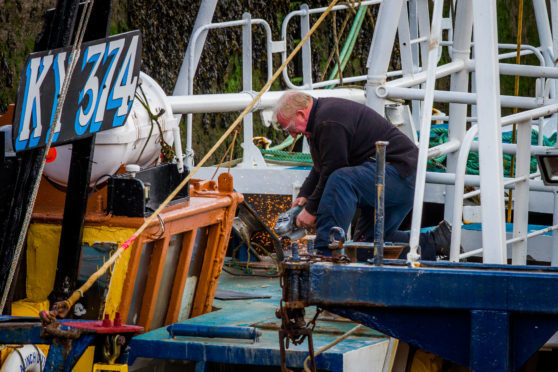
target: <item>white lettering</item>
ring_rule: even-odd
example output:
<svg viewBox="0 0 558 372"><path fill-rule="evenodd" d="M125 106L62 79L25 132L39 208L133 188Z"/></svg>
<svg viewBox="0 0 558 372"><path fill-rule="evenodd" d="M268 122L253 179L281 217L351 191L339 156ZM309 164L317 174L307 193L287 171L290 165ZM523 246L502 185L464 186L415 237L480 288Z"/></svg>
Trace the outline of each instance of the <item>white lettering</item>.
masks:
<svg viewBox="0 0 558 372"><path fill-rule="evenodd" d="M29 63L26 70L27 81L25 91L24 107L23 115L20 126L20 132L17 139L16 150L24 149L26 144L22 143L29 139L31 125L34 128L33 133L33 137L30 142L29 146L34 146L38 141L42 132L41 110L40 99L40 88L53 62L53 54L48 56L33 58Z"/></svg>

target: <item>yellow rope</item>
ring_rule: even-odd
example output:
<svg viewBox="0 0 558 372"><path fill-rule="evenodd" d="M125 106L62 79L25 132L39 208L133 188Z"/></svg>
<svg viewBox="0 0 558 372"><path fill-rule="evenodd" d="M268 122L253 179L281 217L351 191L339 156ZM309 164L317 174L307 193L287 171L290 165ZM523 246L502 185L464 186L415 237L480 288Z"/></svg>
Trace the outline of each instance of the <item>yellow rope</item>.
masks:
<svg viewBox="0 0 558 372"><path fill-rule="evenodd" d="M252 101L202 159L192 171L144 222L134 233L130 238L121 245L113 256L107 261L103 265L98 271L91 275L87 281L66 300L62 304L60 303L55 306L56 312L60 309L60 311L69 310L83 295L94 283L98 278L104 274L107 270L162 211L174 198L178 193L188 182L213 154L216 150L241 122L244 117L251 111L261 97L271 86L280 75L287 65L301 49L303 45L327 16L333 7L339 0L332 0L329 6L312 27L307 34L295 48L270 79L262 88Z"/></svg>
<svg viewBox="0 0 558 372"><path fill-rule="evenodd" d="M231 146L228 168L228 173L230 173L230 171L233 159L234 147L235 141L237 137L238 133L238 129L236 130L235 130Z"/></svg>
<svg viewBox="0 0 558 372"><path fill-rule="evenodd" d="M323 71L322 69L321 77L321 81L324 81L328 69L335 54L335 49L332 49L325 65ZM334 43L339 43L342 36L343 36L344 32L345 29L351 14L352 13L348 12L347 13L340 29L339 34L339 38L334 38ZM334 26L335 28L335 23Z"/></svg>
<svg viewBox="0 0 558 372"><path fill-rule="evenodd" d="M518 66L520 63L520 55L522 39L522 30L523 8L523 0L519 0L518 21L517 39L516 56L515 62ZM513 192L510 188L508 195L507 214L507 222L510 223L512 222L512 211L513 205L512 200ZM510 178L514 178L515 172L514 168L515 166L515 155L511 154L510 171ZM519 96L519 75L515 75L514 90L514 96ZM514 122L512 130L512 135L511 144L516 143L516 138L517 124ZM515 115L518 111L517 107L514 107L513 112Z"/></svg>
<svg viewBox="0 0 558 372"><path fill-rule="evenodd" d="M224 161L227 156L233 147L234 145L234 139L235 139L238 132L238 128L235 132L232 143L229 146L222 157L221 158L211 178L211 180L213 180L218 172ZM229 162L229 171L230 169L230 164L232 161L232 157L231 155Z"/></svg>

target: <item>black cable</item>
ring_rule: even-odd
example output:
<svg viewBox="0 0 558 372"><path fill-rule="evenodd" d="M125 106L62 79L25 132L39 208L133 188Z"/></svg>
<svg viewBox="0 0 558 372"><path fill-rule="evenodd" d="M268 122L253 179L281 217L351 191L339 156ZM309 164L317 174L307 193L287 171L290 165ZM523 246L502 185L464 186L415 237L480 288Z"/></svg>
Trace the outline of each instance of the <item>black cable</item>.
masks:
<svg viewBox="0 0 558 372"><path fill-rule="evenodd" d="M104 177L108 177L109 178L113 176L109 174L104 174L102 175L96 179L91 190L88 194L88 197L92 195L97 190L96 188L100 180ZM104 181L102 182L104 182L108 180L108 179Z"/></svg>

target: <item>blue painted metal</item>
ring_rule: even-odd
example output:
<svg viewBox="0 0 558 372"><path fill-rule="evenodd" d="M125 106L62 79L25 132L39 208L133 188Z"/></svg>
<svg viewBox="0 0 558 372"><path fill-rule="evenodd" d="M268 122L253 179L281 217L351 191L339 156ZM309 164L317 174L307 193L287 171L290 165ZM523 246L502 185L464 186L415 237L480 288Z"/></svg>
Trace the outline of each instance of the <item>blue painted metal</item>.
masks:
<svg viewBox="0 0 558 372"><path fill-rule="evenodd" d="M45 365L45 372L57 371L64 372L70 372L81 356L92 343L95 336L92 334L86 334L75 340L70 340L55 342L50 346Z"/></svg>
<svg viewBox="0 0 558 372"><path fill-rule="evenodd" d="M197 361L195 365L195 372L206 372L207 370L207 363L204 361Z"/></svg>
<svg viewBox="0 0 558 372"><path fill-rule="evenodd" d="M219 310L177 323L182 324L214 326L255 327L262 332L259 342L255 343L249 340L237 339L201 339L197 337L181 337L170 339L166 327L158 329L133 337L130 343L130 353L129 364L133 365L135 358L147 358L183 360L230 364L242 364L268 366L280 366L280 358L278 336L279 321L274 314L281 297L281 292L278 279L251 277L235 277L223 272L220 277L219 290L240 290L244 292L269 295L271 298L236 301L225 301L215 300L214 304ZM315 359L318 370L342 371L344 360L349 355L355 355L354 351L365 348L372 348L388 342L386 337L374 330L363 330L363 332L342 342ZM314 345L316 349L327 344L353 327L353 323L319 321L314 332ZM305 343L301 345L291 345L285 354L288 367L301 368L305 359L308 355L308 348ZM309 308L306 315L310 318L315 314Z"/></svg>
<svg viewBox="0 0 558 372"><path fill-rule="evenodd" d="M307 305L336 305L346 303L352 305L455 309L476 309L517 311L541 313L558 313L558 274L554 269L546 270L539 268L532 270L505 270L505 266L493 265L492 269L478 270L471 267L465 267L446 265L411 268L394 266L376 267L364 264L338 265L324 262L308 265L309 281L298 284L299 292L302 285L308 289Z"/></svg>
<svg viewBox="0 0 558 372"><path fill-rule="evenodd" d="M108 333L97 333L91 330L82 330L79 338L74 340L49 337L41 337L43 327L40 318L4 316L0 316L0 344L46 344L50 345L49 352L46 359L44 372L70 372L85 350L95 342L97 336L102 337L106 337ZM71 327L71 323L86 323L90 321L70 320L66 320L59 327L60 330L74 330L77 328ZM123 327L117 328L114 330L119 330Z"/></svg>
<svg viewBox="0 0 558 372"><path fill-rule="evenodd" d="M178 336L203 337L214 338L250 339L256 342L261 335L261 333L256 327L244 327L222 326L214 326L198 324L184 324L176 323L167 327L167 330L171 338Z"/></svg>
<svg viewBox="0 0 558 372"><path fill-rule="evenodd" d="M341 265L322 262L305 265L295 263L287 271L285 287L287 299L295 293L291 288L297 287L297 306L302 302L307 306L317 305L453 361L466 366L470 366L476 371L508 371L517 369L558 330L558 272L555 268L537 267L442 263L425 263L419 268L408 267L401 261L386 260L383 267L360 264ZM299 279L299 283L290 283L291 277L305 278L303 271L308 273L307 280ZM299 275L294 275L289 271L298 271Z"/></svg>
<svg viewBox="0 0 558 372"><path fill-rule="evenodd" d="M475 310L470 312L471 324L470 347L470 365L473 370L478 371L484 370L499 371L510 371L510 353L511 349L510 328L510 313L501 311L485 311Z"/></svg>

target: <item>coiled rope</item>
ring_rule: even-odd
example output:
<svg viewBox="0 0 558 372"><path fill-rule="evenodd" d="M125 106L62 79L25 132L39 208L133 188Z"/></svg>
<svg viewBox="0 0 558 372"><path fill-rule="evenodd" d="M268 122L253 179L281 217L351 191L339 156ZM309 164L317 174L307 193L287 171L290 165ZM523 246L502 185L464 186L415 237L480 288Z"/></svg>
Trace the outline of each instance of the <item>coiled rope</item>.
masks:
<svg viewBox="0 0 558 372"><path fill-rule="evenodd" d="M91 12L93 6L94 0L88 0L86 3L80 19L74 43L69 58L69 70L65 77L56 109L54 118L50 126L48 133L48 137L38 174L34 182L31 197L27 206L22 228L19 235L13 259L8 276L7 283L0 302L0 315L3 312L9 291L12 284L19 259L25 241L38 191L46 160L47 155L50 149L56 128L60 125L60 119L72 74L79 58L80 53L80 49Z"/></svg>
<svg viewBox="0 0 558 372"><path fill-rule="evenodd" d="M105 262L101 268L89 277L87 281L66 300L59 302L54 305L54 309L50 312L50 316L65 316L69 310L83 295L94 283L101 276L102 276L132 243L149 225L173 199L178 193L207 161L224 141L236 128L241 122L245 115L249 113L259 100L263 94L267 91L279 76L288 64L300 50L304 44L322 22L329 13L333 7L339 0L333 0L330 4L305 36L286 59L266 84L262 88L252 101L202 159L192 171L144 222L134 233L129 239L125 241L111 257L110 259Z"/></svg>

